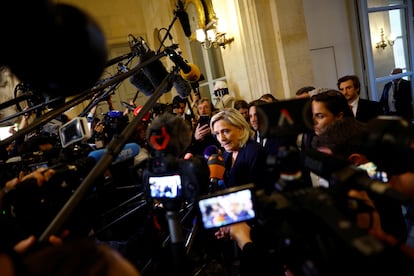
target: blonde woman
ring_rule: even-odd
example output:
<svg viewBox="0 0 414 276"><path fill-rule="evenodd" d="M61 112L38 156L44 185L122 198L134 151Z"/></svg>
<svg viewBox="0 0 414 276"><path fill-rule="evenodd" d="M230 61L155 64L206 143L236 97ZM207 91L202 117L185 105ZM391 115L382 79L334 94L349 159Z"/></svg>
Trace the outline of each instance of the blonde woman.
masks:
<svg viewBox="0 0 414 276"><path fill-rule="evenodd" d="M263 186L266 172L266 155L262 146L252 139L253 132L249 124L239 111L233 108L227 108L212 116L210 123L210 128L213 134L224 150L223 155L225 164L224 183L226 187L238 186L244 184L253 183L258 187Z"/></svg>

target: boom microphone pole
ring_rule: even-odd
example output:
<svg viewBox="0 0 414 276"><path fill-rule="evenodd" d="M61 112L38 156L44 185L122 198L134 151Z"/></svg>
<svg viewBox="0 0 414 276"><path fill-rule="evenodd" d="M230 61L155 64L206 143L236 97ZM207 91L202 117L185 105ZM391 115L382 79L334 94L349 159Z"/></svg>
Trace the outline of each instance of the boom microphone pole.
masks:
<svg viewBox="0 0 414 276"><path fill-rule="evenodd" d="M123 130L120 135L114 136L110 143L107 145L105 153L96 165L72 195L39 238L39 242L45 242L51 234L56 234L61 228L67 219L99 176L101 176L117 156L129 138L134 132L146 113L150 111L160 97L168 86L174 79L175 72L170 72L164 79L144 105L138 114ZM122 75L125 78L133 74L142 67L147 64L149 60L153 61L156 59L152 58L142 64L142 65L135 68ZM155 57L159 58L159 54L154 56Z"/></svg>
<svg viewBox="0 0 414 276"><path fill-rule="evenodd" d="M127 72L120 74L109 80L103 83L86 90L76 97L62 105L48 112L41 117L35 120L26 127L20 130L13 135L1 141L0 142L0 146L4 146L9 144L18 138L31 132L55 118L62 113L71 108L75 106L80 104L86 100L92 97L92 95L96 93L133 75L146 66L156 60L166 55L166 53L161 53L155 55L144 61L140 63L136 66Z"/></svg>
<svg viewBox="0 0 414 276"><path fill-rule="evenodd" d="M49 105L55 102L57 102L62 99L60 98L54 98L48 102L42 103L28 108L24 110L8 116L2 119L0 119L0 123L2 123L25 114L31 112ZM14 99L10 100L13 101Z"/></svg>

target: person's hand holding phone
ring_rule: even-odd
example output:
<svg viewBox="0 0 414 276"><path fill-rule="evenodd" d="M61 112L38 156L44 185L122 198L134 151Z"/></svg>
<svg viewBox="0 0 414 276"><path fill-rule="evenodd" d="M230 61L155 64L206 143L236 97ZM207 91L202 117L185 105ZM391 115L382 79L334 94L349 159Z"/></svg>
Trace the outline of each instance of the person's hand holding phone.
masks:
<svg viewBox="0 0 414 276"><path fill-rule="evenodd" d="M202 115L203 116L200 116L199 122L197 126L195 131L194 136L196 140L201 140L208 135L211 131L209 125L210 118L211 117Z"/></svg>

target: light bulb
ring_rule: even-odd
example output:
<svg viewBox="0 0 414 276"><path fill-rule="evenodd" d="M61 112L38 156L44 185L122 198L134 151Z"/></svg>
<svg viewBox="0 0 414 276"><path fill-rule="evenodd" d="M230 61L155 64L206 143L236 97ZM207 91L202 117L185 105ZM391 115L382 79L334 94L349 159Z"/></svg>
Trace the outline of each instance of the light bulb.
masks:
<svg viewBox="0 0 414 276"><path fill-rule="evenodd" d="M205 41L206 37L206 35L203 29L197 29L196 32L196 37L197 41L201 42L200 43Z"/></svg>
<svg viewBox="0 0 414 276"><path fill-rule="evenodd" d="M209 29L208 31L207 29L207 37L209 41L214 41L216 37L215 31L213 29Z"/></svg>

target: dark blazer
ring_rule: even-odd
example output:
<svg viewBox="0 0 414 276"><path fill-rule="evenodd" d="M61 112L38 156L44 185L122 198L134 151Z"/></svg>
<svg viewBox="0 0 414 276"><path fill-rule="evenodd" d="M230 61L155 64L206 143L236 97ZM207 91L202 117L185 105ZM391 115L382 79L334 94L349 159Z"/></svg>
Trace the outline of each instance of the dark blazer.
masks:
<svg viewBox="0 0 414 276"><path fill-rule="evenodd" d="M378 102L360 98L358 102L358 105L356 114L355 118L359 121L364 122L366 122L380 115L383 115L382 109L380 103Z"/></svg>
<svg viewBox="0 0 414 276"><path fill-rule="evenodd" d="M401 79L398 85L398 89L394 94L396 113L395 115L401 116L407 120L411 121L413 117L412 97L411 90L411 85L410 81L405 80ZM392 86L394 82L388 82L384 87L380 100L381 106L385 115L394 115L389 113L388 98L388 93Z"/></svg>
<svg viewBox="0 0 414 276"><path fill-rule="evenodd" d="M266 154L262 146L256 142L251 139L246 142L248 143L240 149L236 160L232 168L232 153L224 151L223 154L225 165L224 184L227 187L239 186L244 184L253 183L258 187L262 187L264 183L266 170Z"/></svg>

